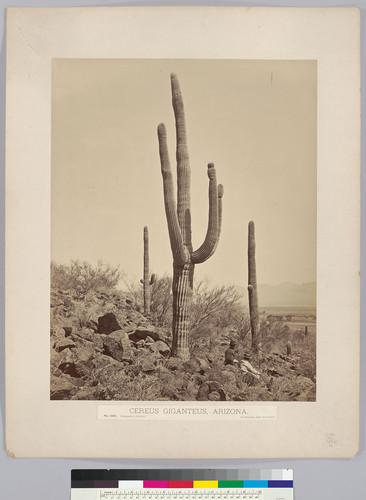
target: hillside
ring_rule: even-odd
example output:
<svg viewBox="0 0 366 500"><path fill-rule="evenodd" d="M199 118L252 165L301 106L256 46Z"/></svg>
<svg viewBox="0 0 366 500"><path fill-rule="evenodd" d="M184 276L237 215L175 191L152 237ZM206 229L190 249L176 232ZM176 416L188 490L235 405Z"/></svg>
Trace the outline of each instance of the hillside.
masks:
<svg viewBox="0 0 366 500"><path fill-rule="evenodd" d="M313 401L315 397L315 334L306 338L300 333L290 333L286 325L276 322L266 322L263 331L264 338L262 363L258 364L248 356L249 334L245 317L242 328L205 326L191 347L191 359L185 362L171 356L170 347L171 343L170 328L159 328L141 313L132 296L121 292L100 292L90 291L85 296L68 290L57 289L51 292L51 373L50 398L57 400L134 400L201 401L210 400L233 401ZM225 352L233 339L237 343L234 353L239 362L230 366L224 363ZM286 345L291 337L291 348L288 352Z"/></svg>

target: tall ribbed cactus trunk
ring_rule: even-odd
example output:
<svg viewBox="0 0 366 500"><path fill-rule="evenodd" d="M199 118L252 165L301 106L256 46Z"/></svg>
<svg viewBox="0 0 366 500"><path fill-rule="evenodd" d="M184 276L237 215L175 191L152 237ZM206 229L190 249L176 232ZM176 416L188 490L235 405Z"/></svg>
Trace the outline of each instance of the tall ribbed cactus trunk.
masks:
<svg viewBox="0 0 366 500"><path fill-rule="evenodd" d="M182 266L173 264L173 282L172 286L173 294L173 311L172 334L172 352L173 356L177 356L185 360L189 358L189 321L190 309L193 292L193 286L194 264L189 262Z"/></svg>
<svg viewBox="0 0 366 500"><path fill-rule="evenodd" d="M261 358L262 352L262 348L261 335L259 325L258 298L256 269L255 248L255 229L254 222L250 220L248 227L248 285L249 307L252 338L252 352L256 357Z"/></svg>
<svg viewBox="0 0 366 500"><path fill-rule="evenodd" d="M197 250L193 251L191 236L190 181L191 174L187 143L187 138L183 102L178 79L175 74L171 74L172 102L175 116L176 134L177 188L177 204L174 195L174 183L168 155L166 130L164 124L158 125L159 151L163 181L164 201L170 242L173 258L173 282L172 287L173 297L172 351L172 355L185 360L189 359L189 319L193 290L193 278L195 265L203 262L213 255L218 243L221 227L222 202L223 190L221 185L217 186L215 167L212 163L208 164L209 190L209 219L207 232L204 242Z"/></svg>
<svg viewBox="0 0 366 500"><path fill-rule="evenodd" d="M151 303L151 292L150 288L151 284L149 278L149 240L148 229L145 225L143 234L144 250L144 255L143 280L142 278L144 301L144 315L150 315Z"/></svg>

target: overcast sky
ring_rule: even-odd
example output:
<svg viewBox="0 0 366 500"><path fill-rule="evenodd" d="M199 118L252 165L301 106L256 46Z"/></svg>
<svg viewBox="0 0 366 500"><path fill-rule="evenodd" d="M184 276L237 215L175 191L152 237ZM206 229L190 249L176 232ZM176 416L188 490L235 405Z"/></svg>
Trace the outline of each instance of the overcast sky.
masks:
<svg viewBox="0 0 366 500"><path fill-rule="evenodd" d="M161 121L167 125L171 164L175 174L175 129L170 86L170 73L175 72L179 79L184 101L191 168L192 235L194 248L201 246L207 227L208 203L207 162L215 163L218 181L224 185L222 234L216 253L206 262L196 266L195 277L208 277L215 283L246 285L247 281L247 223L253 219L256 226L258 283L274 284L288 281L296 283L316 281L316 61L196 60L102 60L55 59L53 63L52 106L52 258L59 263L67 263L74 258L94 263L99 259L126 270L130 280L142 278L143 261L143 226L149 226L151 271L160 274L172 272L172 260L165 214L156 128Z"/></svg>

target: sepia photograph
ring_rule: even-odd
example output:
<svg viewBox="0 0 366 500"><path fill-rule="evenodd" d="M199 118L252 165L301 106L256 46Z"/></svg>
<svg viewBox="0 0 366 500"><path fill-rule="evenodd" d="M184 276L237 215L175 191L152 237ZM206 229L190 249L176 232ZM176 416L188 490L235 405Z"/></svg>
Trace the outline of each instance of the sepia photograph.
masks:
<svg viewBox="0 0 366 500"><path fill-rule="evenodd" d="M52 59L51 142L51 313L50 400L181 401L316 401L317 87L317 61L307 60Z"/></svg>

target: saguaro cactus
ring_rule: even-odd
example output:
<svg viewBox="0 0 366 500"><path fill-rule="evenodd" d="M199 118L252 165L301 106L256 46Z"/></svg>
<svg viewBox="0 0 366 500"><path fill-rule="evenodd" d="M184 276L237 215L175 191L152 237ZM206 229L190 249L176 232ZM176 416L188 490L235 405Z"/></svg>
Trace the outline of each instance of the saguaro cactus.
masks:
<svg viewBox="0 0 366 500"><path fill-rule="evenodd" d="M288 341L286 345L287 356L291 356L292 354L292 345L291 341Z"/></svg>
<svg viewBox="0 0 366 500"><path fill-rule="evenodd" d="M149 316L151 305L151 292L150 287L155 281L155 276L153 273L149 279L149 242L148 227L145 225L143 234L144 248L144 256L143 279L139 280L143 284L144 302L144 314Z"/></svg>
<svg viewBox="0 0 366 500"><path fill-rule="evenodd" d="M250 221L248 225L248 284L249 306L250 317L252 337L252 351L260 359L262 351L261 338L259 325L258 299L256 269L255 250L255 229L254 222Z"/></svg>
<svg viewBox="0 0 366 500"><path fill-rule="evenodd" d="M189 345L188 341L189 327L189 311L192 297L194 268L196 264L202 263L212 256L216 249L218 243L221 227L223 186L217 184L216 173L213 163L208 163L209 191L209 210L208 227L204 243L194 252L191 237L190 181L190 165L187 144L187 139L183 101L178 79L175 74L171 74L172 102L175 116L176 136L177 190L177 204L174 196L173 179L168 154L166 129L164 123L158 126L159 151L163 181L164 201L170 242L173 258L173 282L172 286L173 296L172 355L185 360L189 358Z"/></svg>

